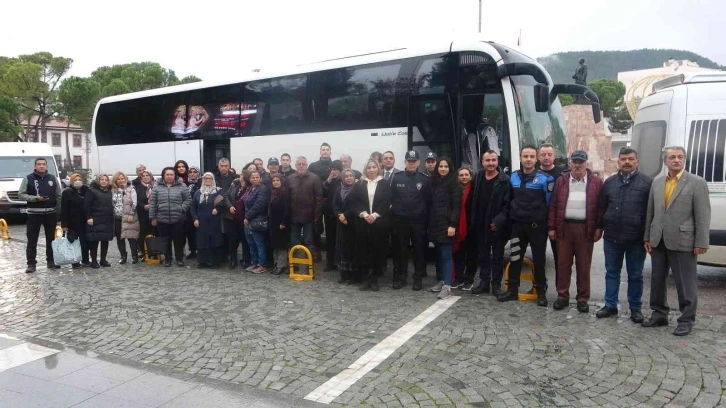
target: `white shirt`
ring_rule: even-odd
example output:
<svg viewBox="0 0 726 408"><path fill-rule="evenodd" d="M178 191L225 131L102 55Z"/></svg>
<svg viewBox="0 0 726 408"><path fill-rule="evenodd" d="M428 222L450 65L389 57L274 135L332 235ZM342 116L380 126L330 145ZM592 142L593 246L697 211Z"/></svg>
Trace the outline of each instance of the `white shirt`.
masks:
<svg viewBox="0 0 726 408"><path fill-rule="evenodd" d="M373 208L374 198L378 182L383 179L381 176L379 176L372 180L365 178L363 179L367 181L367 190L369 202L369 212L362 212L358 215L362 218L365 218L368 214L372 214L375 218L379 218L381 216L377 213L373 213Z"/></svg>

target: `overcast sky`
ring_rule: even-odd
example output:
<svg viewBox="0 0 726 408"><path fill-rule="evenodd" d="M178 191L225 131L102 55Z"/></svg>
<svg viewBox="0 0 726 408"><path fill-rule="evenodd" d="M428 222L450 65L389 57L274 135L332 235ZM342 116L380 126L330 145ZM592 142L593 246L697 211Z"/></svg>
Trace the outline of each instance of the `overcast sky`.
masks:
<svg viewBox="0 0 726 408"><path fill-rule="evenodd" d="M579 0L483 0L482 35L478 37L478 0L309 0L305 1L279 0L196 0L129 0L109 2L38 0L29 3L14 1L3 5L4 22L0 27L0 55L11 56L45 50L75 59L71 75L87 76L99 66L141 61L154 61L175 71L179 77L192 74L207 80L227 79L256 67L287 66L329 58L394 48L435 38L446 40L467 35L516 47L520 27L522 31L522 52L537 58L558 51L593 50L624 50L642 48L670 48L691 50L726 66L726 24L719 23L726 10L726 0L613 0L601 1Z"/></svg>

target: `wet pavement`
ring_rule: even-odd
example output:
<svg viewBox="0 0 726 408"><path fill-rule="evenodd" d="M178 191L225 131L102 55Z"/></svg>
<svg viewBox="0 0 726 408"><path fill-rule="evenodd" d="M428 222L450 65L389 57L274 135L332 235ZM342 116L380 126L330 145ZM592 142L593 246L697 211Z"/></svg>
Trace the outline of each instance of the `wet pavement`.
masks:
<svg viewBox="0 0 726 408"><path fill-rule="evenodd" d="M715 406L723 404L726 373L726 312L722 294L726 288L726 268L699 267L699 318L692 335L681 339L672 335L677 315L672 313L670 327L646 329L629 322L626 303L620 317L600 320L593 317L604 293L604 270L601 245L596 246L592 271L591 313L582 315L573 308L559 312L538 307L532 302L499 303L487 295L454 292L458 299L422 323L422 317L438 302L430 291L391 290L389 270L379 293L361 292L355 287L336 284L336 274L321 272L313 282L296 282L280 276L248 274L237 270L201 270L192 265L168 268L158 265L119 265L115 242L111 242L111 268L73 270L66 268L48 271L41 259L37 274L25 274L24 225L11 225L13 240L0 242L0 332L12 332L30 341L45 342L134 367L153 369L186 382L214 381L233 387L232 394L258 391L291 399L259 402L279 406L291 401L314 404L305 400L326 384L336 392L331 404L385 406ZM358 376L344 374L361 369L358 363L375 350L366 372ZM650 271L650 260L646 260L644 302L647 306ZM677 311L677 297L671 280L668 300ZM548 277L552 283L552 262L549 258ZM550 283L548 297L554 301L554 289ZM621 301L625 301L625 285L621 287Z"/></svg>

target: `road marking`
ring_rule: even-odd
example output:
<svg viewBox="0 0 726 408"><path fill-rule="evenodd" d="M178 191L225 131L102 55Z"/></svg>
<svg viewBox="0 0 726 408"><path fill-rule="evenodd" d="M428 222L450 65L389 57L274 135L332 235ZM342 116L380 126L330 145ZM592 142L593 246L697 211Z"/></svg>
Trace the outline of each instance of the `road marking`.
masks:
<svg viewBox="0 0 726 408"><path fill-rule="evenodd" d="M460 296L452 296L446 299L438 301L372 348L342 372L329 380L304 397L304 399L321 403L328 404L343 393L365 375L379 365L410 339L459 300Z"/></svg>
<svg viewBox="0 0 726 408"><path fill-rule="evenodd" d="M60 351L29 343L24 343L19 345L14 346L0 350L0 371L4 371L57 353Z"/></svg>

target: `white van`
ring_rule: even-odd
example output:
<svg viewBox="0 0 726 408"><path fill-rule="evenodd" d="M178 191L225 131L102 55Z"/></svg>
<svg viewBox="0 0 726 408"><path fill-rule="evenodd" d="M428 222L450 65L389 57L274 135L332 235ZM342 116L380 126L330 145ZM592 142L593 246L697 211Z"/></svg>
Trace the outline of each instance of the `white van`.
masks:
<svg viewBox="0 0 726 408"><path fill-rule="evenodd" d="M26 202L18 199L18 191L23 178L34 171L35 158L46 158L48 165L48 172L54 175L60 180L58 169L51 147L45 143L20 143L9 142L0 144L0 217L12 214L27 214Z"/></svg>
<svg viewBox="0 0 726 408"><path fill-rule="evenodd" d="M661 155L663 147L676 145L685 147L687 151L685 169L704 178L708 182L712 210L709 251L704 255L699 256L699 263L726 266L726 209L726 72L717 72L677 74L654 83L652 93L643 99L638 108L633 128L631 145L639 154L641 171L653 177L666 172Z"/></svg>

